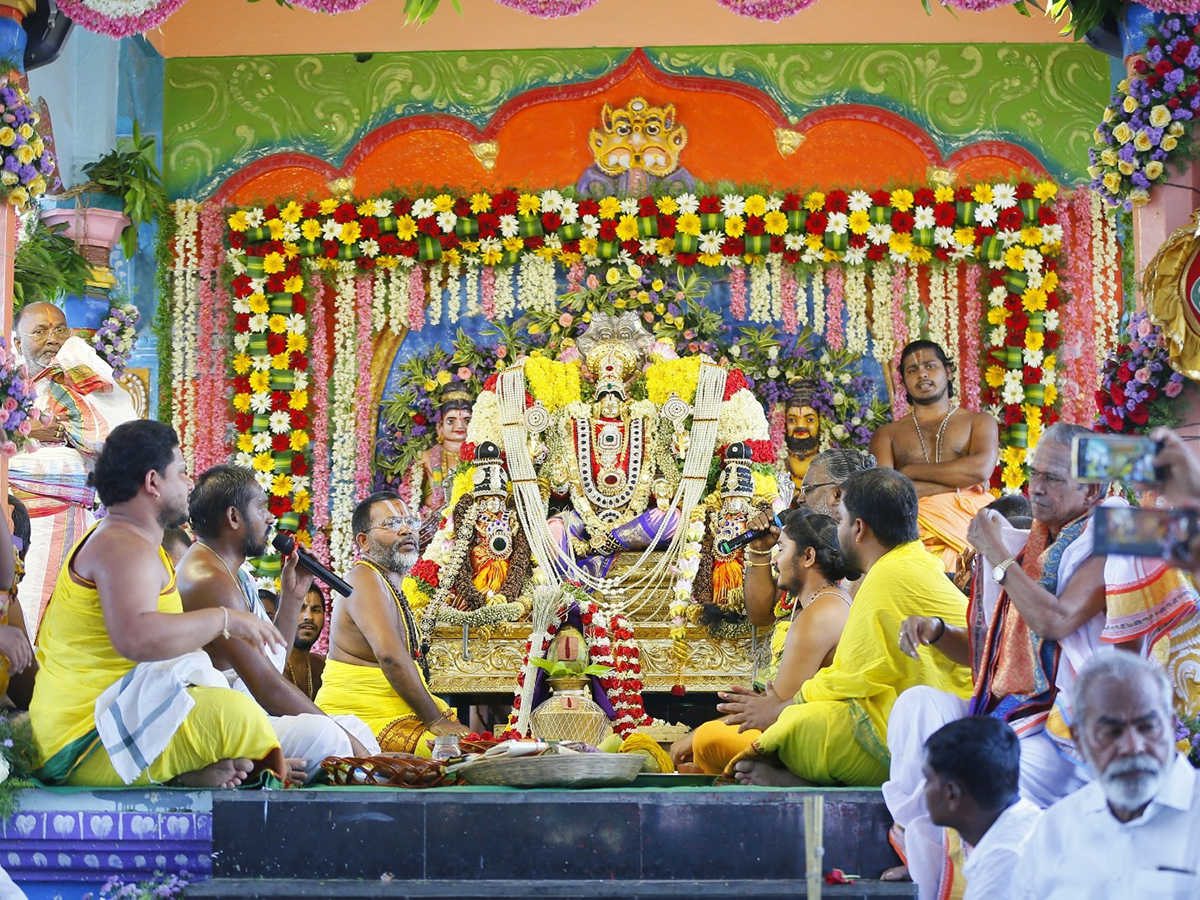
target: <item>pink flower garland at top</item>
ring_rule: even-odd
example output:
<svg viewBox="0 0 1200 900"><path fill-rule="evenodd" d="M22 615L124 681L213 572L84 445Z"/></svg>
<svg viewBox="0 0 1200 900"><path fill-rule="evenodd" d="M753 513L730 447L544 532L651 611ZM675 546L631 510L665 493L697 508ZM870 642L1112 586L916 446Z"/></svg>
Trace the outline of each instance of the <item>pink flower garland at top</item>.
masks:
<svg viewBox="0 0 1200 900"><path fill-rule="evenodd" d="M907 268L902 266L894 270L891 281L891 314L895 348L895 355L887 364L887 370L884 374L894 385L893 413L896 418L907 414L908 408L903 382L897 367L899 354L909 342L910 338L904 306L907 294L907 283L909 275Z"/></svg>
<svg viewBox="0 0 1200 900"><path fill-rule="evenodd" d="M1092 267L1096 264L1092 252L1093 240L1091 210L1091 191L1080 187L1065 204L1064 229L1064 255L1067 261L1066 280L1067 290L1071 298L1071 317L1079 326L1065 332L1059 355L1064 368L1063 377L1059 381L1062 405L1061 416L1066 421L1090 426L1094 413L1094 392L1098 385L1097 370L1095 364L1095 300L1093 289Z"/></svg>
<svg viewBox="0 0 1200 900"><path fill-rule="evenodd" d="M197 356L196 421L189 426L197 474L228 459L225 430L214 425L226 419L225 402L226 349L223 340L213 341L214 335L224 336L230 299L224 296L219 303L214 276L219 269L224 252L224 221L220 208L215 203L203 203L199 211L199 261L202 274L198 280L199 295Z"/></svg>
<svg viewBox="0 0 1200 900"><path fill-rule="evenodd" d="M577 14L595 5L599 0L496 0L500 5L541 18L557 18Z"/></svg>
<svg viewBox="0 0 1200 900"><path fill-rule="evenodd" d="M358 275L356 279L356 297L358 368L355 394L356 416L356 448L355 475L356 495L362 497L370 493L372 481L371 463L373 458L372 448L375 428L375 418L372 414L371 395L371 366L373 351L371 316L371 309L373 297L373 279L366 275Z"/></svg>
<svg viewBox="0 0 1200 900"><path fill-rule="evenodd" d="M155 29L178 9L185 0L60 0L58 6L67 17L80 26L92 32L115 38L129 37Z"/></svg>
<svg viewBox="0 0 1200 900"><path fill-rule="evenodd" d="M798 285L794 270L789 266L783 266L780 275L780 288L782 296L782 312L785 334L796 334L798 330L797 302L798 296Z"/></svg>
<svg viewBox="0 0 1200 900"><path fill-rule="evenodd" d="M746 273L744 266L738 265L731 269L729 278L730 294L730 308L732 316L738 320L745 320L747 313Z"/></svg>
<svg viewBox="0 0 1200 900"><path fill-rule="evenodd" d="M772 446L777 453L782 453L785 441L786 421L786 412L785 405L777 403L772 406L769 413L769 438Z"/></svg>
<svg viewBox="0 0 1200 900"><path fill-rule="evenodd" d="M777 22L785 18L795 15L804 9L812 5L817 0L718 0L720 5L739 15L766 21Z"/></svg>
<svg viewBox="0 0 1200 900"><path fill-rule="evenodd" d="M944 4L953 8L966 11L979 12L998 8L1004 6L1011 6L1014 0L943 0Z"/></svg>
<svg viewBox="0 0 1200 900"><path fill-rule="evenodd" d="M840 266L831 266L826 274L825 280L827 289L826 306L826 339L830 348L840 352L844 347L844 325L843 321L844 303L844 273Z"/></svg>
<svg viewBox="0 0 1200 900"><path fill-rule="evenodd" d="M495 271L490 265L481 269L480 278L481 304L484 316L489 322L495 322Z"/></svg>
<svg viewBox="0 0 1200 900"><path fill-rule="evenodd" d="M425 325L426 290L420 266L414 265L410 268L409 277L409 318L410 328L414 331L420 331Z"/></svg>
<svg viewBox="0 0 1200 900"><path fill-rule="evenodd" d="M330 520L330 469L328 424L329 404L328 390L331 364L331 342L327 334L328 293L331 289L322 280L316 281L311 311L313 325L309 387L311 392L313 436L312 495L312 527L314 551L320 546L327 552L327 543L324 531Z"/></svg>
<svg viewBox="0 0 1200 900"><path fill-rule="evenodd" d="M371 0L290 0L292 5L311 11L333 15L357 10Z"/></svg>
<svg viewBox="0 0 1200 900"><path fill-rule="evenodd" d="M964 337L963 362L960 370L963 374L961 381L963 404L969 410L980 411L980 378L979 374L980 356L980 340ZM980 284L982 273L978 266L970 266L966 272L965 300L964 305L964 322L969 323L981 322L982 317L982 300Z"/></svg>

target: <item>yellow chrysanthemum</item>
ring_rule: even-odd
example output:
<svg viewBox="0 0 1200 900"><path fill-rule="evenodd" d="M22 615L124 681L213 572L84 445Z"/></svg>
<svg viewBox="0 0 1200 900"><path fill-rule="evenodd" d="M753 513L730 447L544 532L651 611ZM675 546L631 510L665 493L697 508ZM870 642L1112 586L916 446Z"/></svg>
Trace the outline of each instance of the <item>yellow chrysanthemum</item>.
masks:
<svg viewBox="0 0 1200 900"><path fill-rule="evenodd" d="M308 395L306 390L292 390L289 395L289 408L295 410L303 410L307 408L308 404Z"/></svg>
<svg viewBox="0 0 1200 900"><path fill-rule="evenodd" d="M696 391L701 361L699 356L691 356L673 360L658 360L647 369L646 376L647 398L659 406L666 402L672 393L677 394L685 403L691 403Z"/></svg>
<svg viewBox="0 0 1200 900"><path fill-rule="evenodd" d="M1042 243L1042 229L1035 226L1028 226L1023 228L1020 234L1020 238L1022 243L1028 246L1036 246Z"/></svg>
<svg viewBox="0 0 1200 900"><path fill-rule="evenodd" d="M995 197L991 185L984 183L979 183L973 187L971 194L974 200L979 203L991 203Z"/></svg>
<svg viewBox="0 0 1200 900"><path fill-rule="evenodd" d="M975 242L975 237L976 233L974 227L963 227L955 230L954 235L955 240L961 247L972 247Z"/></svg>
<svg viewBox="0 0 1200 900"><path fill-rule="evenodd" d="M1006 250L1004 257L1004 264L1007 268L1015 270L1023 270L1025 265L1025 252L1024 248L1018 245L1013 245Z"/></svg>
<svg viewBox="0 0 1200 900"><path fill-rule="evenodd" d="M304 239L310 241L315 241L322 235L322 227L319 221L315 219L305 219L300 227L301 234Z"/></svg>
<svg viewBox="0 0 1200 900"><path fill-rule="evenodd" d="M745 223L741 216L733 215L725 217L725 231L728 236L736 238L741 236L745 230Z"/></svg>
<svg viewBox="0 0 1200 900"><path fill-rule="evenodd" d="M1057 385L1049 384L1045 386L1044 393L1044 400L1047 406L1051 406L1056 402L1057 396Z"/></svg>
<svg viewBox="0 0 1200 900"><path fill-rule="evenodd" d="M933 258L933 254L928 248L920 246L914 246L908 258L914 263L919 265L930 262Z"/></svg>
<svg viewBox="0 0 1200 900"><path fill-rule="evenodd" d="M414 219L408 215L401 215L397 221L397 237L401 240L410 240L414 239L417 233L417 227Z"/></svg>
<svg viewBox="0 0 1200 900"><path fill-rule="evenodd" d="M281 473L275 475L272 482L271 493L275 496L282 497L290 495L294 489L294 485L290 474Z"/></svg>
<svg viewBox="0 0 1200 900"><path fill-rule="evenodd" d="M715 267L723 265L723 258L721 254L717 253L700 253L697 258L698 262L708 267Z"/></svg>
<svg viewBox="0 0 1200 900"><path fill-rule="evenodd" d="M308 346L308 340L306 335L294 333L290 332L287 336L287 348L289 353L296 352L302 353L306 351Z"/></svg>
<svg viewBox="0 0 1200 900"><path fill-rule="evenodd" d="M579 401L581 395L580 378L580 365L578 361L563 363L543 357L531 357L525 361L526 382L536 400L540 400L547 409L551 413L571 403Z"/></svg>
<svg viewBox="0 0 1200 900"><path fill-rule="evenodd" d="M950 202L954 200L954 189L948 185L943 185L936 188L934 194L935 202L939 203Z"/></svg>
<svg viewBox="0 0 1200 900"><path fill-rule="evenodd" d="M658 238L655 246L658 256L667 255L674 252L674 238ZM656 288L656 290L661 290L661 288Z"/></svg>
<svg viewBox="0 0 1200 900"><path fill-rule="evenodd" d="M455 200L448 194L442 193L434 197L432 202L434 207L437 212L452 212Z"/></svg>
<svg viewBox="0 0 1200 900"><path fill-rule="evenodd" d="M1042 201L1048 201L1053 199L1057 196L1058 186L1055 182L1043 181L1035 185L1034 190L1034 197Z"/></svg>
<svg viewBox="0 0 1200 900"><path fill-rule="evenodd" d="M678 210L678 204L675 198L669 195L665 195L656 199L656 205L660 213L664 215L674 215Z"/></svg>
<svg viewBox="0 0 1200 900"><path fill-rule="evenodd" d="M249 377L249 382L252 392L257 393L261 393L269 390L269 374L265 371L258 370L252 373Z"/></svg>
<svg viewBox="0 0 1200 900"><path fill-rule="evenodd" d="M905 232L898 232L893 234L889 240L889 249L894 253L901 255L908 255L914 247L912 234Z"/></svg>
<svg viewBox="0 0 1200 900"><path fill-rule="evenodd" d="M785 214L777 209L766 213L764 220L764 229L768 235L781 236L786 233L788 226L787 218Z"/></svg>
<svg viewBox="0 0 1200 900"><path fill-rule="evenodd" d="M890 198L891 206L900 212L905 212L912 208L914 204L914 195L909 189L899 189L891 192Z"/></svg>
<svg viewBox="0 0 1200 900"><path fill-rule="evenodd" d="M1059 277L1056 271L1048 271L1043 277L1041 289L1048 295L1056 290L1059 285Z"/></svg>
<svg viewBox="0 0 1200 900"><path fill-rule="evenodd" d="M356 212L361 216L375 216L377 209L376 201L373 199L367 199L356 206Z"/></svg>
<svg viewBox="0 0 1200 900"><path fill-rule="evenodd" d="M616 197L610 196L606 196L599 201L599 214L601 218L610 219L615 217L620 212L621 208L620 202Z"/></svg>
<svg viewBox="0 0 1200 900"><path fill-rule="evenodd" d="M869 213L865 210L855 210L849 214L849 228L852 233L861 235L866 234L870 226L870 218Z"/></svg>
<svg viewBox="0 0 1200 900"><path fill-rule="evenodd" d="M250 394L242 392L234 395L233 402L234 407L238 412L245 413L250 410L250 403L251 399Z"/></svg>
<svg viewBox="0 0 1200 900"><path fill-rule="evenodd" d="M619 240L624 241L633 240L637 238L638 234L637 219L631 215L622 215L616 228L616 235Z"/></svg>
<svg viewBox="0 0 1200 900"><path fill-rule="evenodd" d="M694 236L698 236L701 231L701 221L697 214L691 213L685 213L678 218L676 225L676 230L681 233Z"/></svg>
<svg viewBox="0 0 1200 900"><path fill-rule="evenodd" d="M273 218L267 222L270 238L277 241L283 239L285 228L285 224L280 218Z"/></svg>
<svg viewBox="0 0 1200 900"><path fill-rule="evenodd" d="M1047 305L1047 299L1045 291L1039 287L1035 289L1026 289L1022 295L1022 306L1028 312L1037 312L1045 310Z"/></svg>
<svg viewBox="0 0 1200 900"><path fill-rule="evenodd" d="M311 506L311 496L306 489L300 489L294 493L292 504L294 511L300 514L307 512Z"/></svg>
<svg viewBox="0 0 1200 900"><path fill-rule="evenodd" d="M274 314L268 320L268 327L273 333L282 334L287 330L287 320L285 316L278 314Z"/></svg>
<svg viewBox="0 0 1200 900"><path fill-rule="evenodd" d="M1034 351L1041 350L1044 344L1044 334L1038 331L1030 330L1025 333L1025 345L1026 349Z"/></svg>
<svg viewBox="0 0 1200 900"><path fill-rule="evenodd" d="M343 224L342 230L339 238L343 244L350 245L357 241L361 236L361 227L359 222L355 221L351 221Z"/></svg>
<svg viewBox="0 0 1200 900"><path fill-rule="evenodd" d="M807 234L805 237L805 241L807 248L814 251L822 248L824 243L821 235L815 234Z"/></svg>
<svg viewBox="0 0 1200 900"><path fill-rule="evenodd" d="M541 208L541 200L539 196L531 193L524 193L519 196L517 207L519 213L526 215L530 215L538 213Z"/></svg>
<svg viewBox="0 0 1200 900"><path fill-rule="evenodd" d="M760 194L752 194L746 198L744 207L746 215L763 216L767 209L765 197Z"/></svg>
<svg viewBox="0 0 1200 900"><path fill-rule="evenodd" d="M235 373L239 375L243 375L250 370L252 363L250 356L245 353L238 353L233 357L232 364Z"/></svg>
<svg viewBox="0 0 1200 900"><path fill-rule="evenodd" d="M265 295L261 293L257 293L250 295L247 299L248 305L252 313L256 315L268 312L269 308L269 302Z"/></svg>
<svg viewBox="0 0 1200 900"><path fill-rule="evenodd" d="M289 369L290 365L290 354L286 352L272 355L270 365L272 370L281 371Z"/></svg>
<svg viewBox="0 0 1200 900"><path fill-rule="evenodd" d="M488 193L482 192L478 192L471 195L469 202L472 213L478 214L490 211L492 202L491 197Z"/></svg>
<svg viewBox="0 0 1200 900"><path fill-rule="evenodd" d="M825 199L825 194L821 192L809 192L804 201L804 207L809 211L819 211L824 207Z"/></svg>
<svg viewBox="0 0 1200 900"><path fill-rule="evenodd" d="M244 432L238 435L236 443L238 451L249 454L253 452L253 438L250 433Z"/></svg>
<svg viewBox="0 0 1200 900"><path fill-rule="evenodd" d="M518 236L515 236L502 239L502 245L504 249L510 252L519 252L524 246L524 239Z"/></svg>
<svg viewBox="0 0 1200 900"><path fill-rule="evenodd" d="M286 264L282 255L277 252L270 252L263 259L263 271L267 274L276 274L284 271Z"/></svg>
<svg viewBox="0 0 1200 900"><path fill-rule="evenodd" d="M294 430L290 432L289 443L290 449L294 452L301 452L309 443L309 437L307 433L301 430Z"/></svg>
<svg viewBox="0 0 1200 900"><path fill-rule="evenodd" d="M320 214L325 216L332 215L336 210L339 204L337 200L331 198L327 198L319 201L319 210Z"/></svg>
<svg viewBox="0 0 1200 900"><path fill-rule="evenodd" d="M597 254L598 248L598 239L594 238L581 238L579 245L581 255L585 257L593 257Z"/></svg>
<svg viewBox="0 0 1200 900"><path fill-rule="evenodd" d="M987 317L988 323L993 326L1003 324L1009 316L1009 312L1004 306L999 307L993 307L988 310Z"/></svg>
<svg viewBox="0 0 1200 900"><path fill-rule="evenodd" d="M987 368L985 372L985 380L988 385L993 388L998 388L1003 384L1005 376L1005 369L998 365L992 365Z"/></svg>
<svg viewBox="0 0 1200 900"><path fill-rule="evenodd" d="M255 454L252 462L252 466L256 471L267 472L272 470L274 466L274 462L270 453L263 452Z"/></svg>
<svg viewBox="0 0 1200 900"><path fill-rule="evenodd" d="M228 224L231 230L235 232L244 232L249 228L245 210L238 210L228 217Z"/></svg>

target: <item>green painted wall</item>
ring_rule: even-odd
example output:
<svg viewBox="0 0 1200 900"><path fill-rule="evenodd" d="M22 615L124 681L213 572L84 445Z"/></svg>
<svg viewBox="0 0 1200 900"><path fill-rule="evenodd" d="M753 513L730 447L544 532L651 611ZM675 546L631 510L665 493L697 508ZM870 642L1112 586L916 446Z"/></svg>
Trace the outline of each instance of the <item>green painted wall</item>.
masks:
<svg viewBox="0 0 1200 900"><path fill-rule="evenodd" d="M454 114L482 127L503 103L533 88L590 81L609 73L629 56L628 49L444 52L405 54L286 56L253 58L169 59L166 64L164 143L164 171L171 196L205 197L241 166L274 152L300 151L339 163L364 134L398 117L431 112ZM647 48L650 59L666 73L727 78L753 85L773 97L793 120L829 104L851 102L877 105L903 115L927 129L946 156L962 146L984 139L1005 139L1029 149L1059 179L1070 184L1086 180L1086 149L1111 91L1107 58L1081 45L766 45L735 47Z"/></svg>

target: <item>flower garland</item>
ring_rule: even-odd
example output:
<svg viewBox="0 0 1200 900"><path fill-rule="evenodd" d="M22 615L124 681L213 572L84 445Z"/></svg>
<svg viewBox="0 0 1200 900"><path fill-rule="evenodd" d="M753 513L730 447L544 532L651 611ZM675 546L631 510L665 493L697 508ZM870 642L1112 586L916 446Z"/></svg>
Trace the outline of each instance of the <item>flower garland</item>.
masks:
<svg viewBox="0 0 1200 900"><path fill-rule="evenodd" d="M68 18L87 30L114 38L124 38L154 30L183 5L184 0L62 0L58 5Z"/></svg>
<svg viewBox="0 0 1200 900"><path fill-rule="evenodd" d="M884 377L890 380L893 412L897 419L907 413L907 403L901 374L898 368L898 360L895 355L909 343L911 333L906 315L906 306L910 281L910 272L902 266L893 273L890 286L891 291L890 310L892 325L893 350L887 361L883 366Z"/></svg>
<svg viewBox="0 0 1200 900"><path fill-rule="evenodd" d="M495 0L502 5L540 18L549 19L575 15L595 5L599 0Z"/></svg>
<svg viewBox="0 0 1200 900"><path fill-rule="evenodd" d="M329 456L324 450L329 444L329 386L332 346L327 335L326 305L327 289L323 284L314 289L311 394L313 422L313 443L316 450L313 455L312 478L312 496L317 499L312 512L314 550L325 543L325 530L329 524L330 504L330 465ZM395 270L390 270L389 277L395 278Z"/></svg>
<svg viewBox="0 0 1200 900"><path fill-rule="evenodd" d="M761 21L778 22L785 18L795 15L812 5L817 0L718 0L721 6L739 15L757 19Z"/></svg>
<svg viewBox="0 0 1200 900"><path fill-rule="evenodd" d="M854 267L849 270L845 277L844 297L847 311L846 340L846 350L860 356L865 355L868 351L868 299L866 283L866 273L863 267Z"/></svg>
<svg viewBox="0 0 1200 900"><path fill-rule="evenodd" d="M1095 423L1096 429L1116 433L1146 433L1153 427L1160 425L1172 426L1178 424L1180 417L1173 401L1183 390L1184 376L1171 368L1162 330L1152 323L1147 313L1139 312L1130 319L1127 338L1106 359L1101 372L1101 387L1094 393L1098 411Z"/></svg>
<svg viewBox="0 0 1200 900"><path fill-rule="evenodd" d="M962 404L966 409L978 412L981 408L981 392L979 379L973 375L979 370L980 360L980 348L978 340L965 340L961 364L957 367L960 381ZM966 274L964 320L968 322L980 322L983 314L981 288L982 272L976 269Z"/></svg>
<svg viewBox="0 0 1200 900"><path fill-rule="evenodd" d="M1130 77L1120 82L1095 133L1095 143L1089 150L1091 185L1110 203L1128 209L1148 203L1150 187L1166 179L1168 166L1179 149L1186 150L1192 139L1190 123L1200 107L1200 16L1191 8L1187 16L1171 15L1151 26L1144 56L1134 59ZM1190 153L1179 153L1180 158L1190 158Z"/></svg>
<svg viewBox="0 0 1200 900"><path fill-rule="evenodd" d="M229 456L227 429L214 426L224 420L222 408L226 402L225 375L228 366L226 332L228 325L229 298L222 292L216 276L224 256L221 210L213 204L204 204L199 211L199 262L202 275L198 281L199 321L210 326L197 328L196 381L193 390L195 413L193 432L195 471L199 472L227 460Z"/></svg>
<svg viewBox="0 0 1200 900"><path fill-rule="evenodd" d="M332 510L330 540L331 558L336 571L348 571L353 559L354 539L350 525L352 512L357 500L356 472L357 466L356 424L359 412L357 408L358 358L356 315L356 283L351 263L339 262L334 275L334 346L330 399L330 421L335 424L332 435L330 482L332 491Z"/></svg>
<svg viewBox="0 0 1200 900"><path fill-rule="evenodd" d="M112 305L108 316L101 323L91 341L94 348L103 360L113 368L114 376L118 377L125 371L137 337L137 325L140 319L140 313L135 305L128 303Z"/></svg>
<svg viewBox="0 0 1200 900"><path fill-rule="evenodd" d="M372 325L369 311L373 299L372 280L362 274L355 278L357 333L355 347L357 366L355 389L355 467L354 480L356 500L370 494L372 485L372 467L375 424L371 402L371 366L373 355Z"/></svg>
<svg viewBox="0 0 1200 900"><path fill-rule="evenodd" d="M0 87L0 174L0 194L19 211L24 211L31 198L35 198L45 193L49 180L56 168L55 158L36 129L40 120L23 88L10 70Z"/></svg>
<svg viewBox="0 0 1200 900"><path fill-rule="evenodd" d="M180 438L181 446L189 471L195 471L194 432L196 428L197 338L199 319L197 315L199 259L199 206L194 200L180 200L175 203L176 243L172 269L171 325L172 371L172 424ZM231 261L238 277L244 275L243 254L234 254Z"/></svg>
<svg viewBox="0 0 1200 900"><path fill-rule="evenodd" d="M42 424L42 415L34 408L37 392L19 358L10 350L4 338L0 336L0 427L6 435L4 442L0 445L0 456L10 458L20 450L35 452L38 448L38 442L28 436L34 424Z"/></svg>
<svg viewBox="0 0 1200 900"><path fill-rule="evenodd" d="M698 503L687 526L684 545L672 572L676 577L668 612L671 618L669 634L673 641L673 651L675 659L677 684L682 684L682 671L690 652L686 639L687 626L693 622L699 610L694 598L694 581L700 566L700 556L705 533L705 506Z"/></svg>
<svg viewBox="0 0 1200 900"><path fill-rule="evenodd" d="M831 349L839 352L845 348L845 333L843 319L843 315L845 303L845 273L841 267L834 266L829 269L826 275L826 283L829 289L826 301L826 312L827 323L825 331L826 339Z"/></svg>

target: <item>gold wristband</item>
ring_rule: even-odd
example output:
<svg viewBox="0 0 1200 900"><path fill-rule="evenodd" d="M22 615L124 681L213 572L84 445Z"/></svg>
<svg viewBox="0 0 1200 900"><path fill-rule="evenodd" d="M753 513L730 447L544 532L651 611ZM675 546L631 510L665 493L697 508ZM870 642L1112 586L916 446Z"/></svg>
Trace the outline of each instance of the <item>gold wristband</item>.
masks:
<svg viewBox="0 0 1200 900"><path fill-rule="evenodd" d="M763 567L770 568L773 564L769 562L756 562L750 561L744 564L746 568L759 567Z"/></svg>
<svg viewBox="0 0 1200 900"><path fill-rule="evenodd" d="M759 550L759 549L747 546L744 551L748 553L759 556L770 556L773 551L769 549L767 550Z"/></svg>

